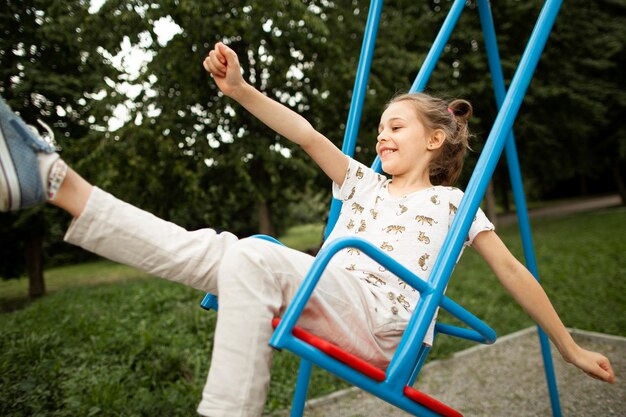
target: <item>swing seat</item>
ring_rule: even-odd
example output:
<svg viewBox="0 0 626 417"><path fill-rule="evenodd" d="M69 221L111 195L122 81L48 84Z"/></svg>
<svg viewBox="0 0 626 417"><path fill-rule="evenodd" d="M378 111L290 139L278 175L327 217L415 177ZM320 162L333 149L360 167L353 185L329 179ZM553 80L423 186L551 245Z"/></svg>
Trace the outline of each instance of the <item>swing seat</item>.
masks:
<svg viewBox="0 0 626 417"><path fill-rule="evenodd" d="M355 237L342 237L329 242L318 254L292 301L281 319L275 319L273 323L276 329L269 344L279 350L285 348L302 358L301 368L314 364L408 412L420 416L461 416L458 411L419 391L412 388L430 348L421 342L436 312L436 308L429 309L426 302L418 303L400 343L386 371L379 369L332 344L298 328L296 324L330 260L341 250L355 248L418 291L422 300L431 299L437 296L435 288L399 263L385 252L363 239ZM492 344L496 338L495 331L469 312L446 296L442 295L436 304L470 327L466 328L449 325L436 324L435 334L442 333L486 344ZM292 416L300 416L304 402L304 394L300 393L300 398L295 394ZM308 374L305 381L298 380L298 385L308 383ZM304 369L305 375L311 371ZM306 393L306 385L302 389Z"/></svg>
<svg viewBox="0 0 626 417"><path fill-rule="evenodd" d="M376 381L381 382L385 380L385 372L352 354L345 351L335 345L300 328L296 325L292 331L293 336L320 350L320 351L360 372L370 378ZM461 413L432 397L409 386L405 386L403 390L404 395L419 404L445 417L462 417ZM277 328L281 320L280 318L274 318L272 321L273 328Z"/></svg>

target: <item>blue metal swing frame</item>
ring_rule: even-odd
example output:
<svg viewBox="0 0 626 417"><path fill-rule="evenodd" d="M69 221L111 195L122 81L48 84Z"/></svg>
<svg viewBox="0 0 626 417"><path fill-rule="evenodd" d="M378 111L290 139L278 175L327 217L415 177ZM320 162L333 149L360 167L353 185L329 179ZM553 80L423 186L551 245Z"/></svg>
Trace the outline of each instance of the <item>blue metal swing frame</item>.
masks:
<svg viewBox="0 0 626 417"><path fill-rule="evenodd" d="M505 86L498 50L494 25L488 0L476 0L483 32L496 101L499 111L444 243L427 282L415 275L377 248L359 238L341 238L329 243L319 254L292 302L287 309L270 342L273 347L291 351L302 358L291 413L291 417L302 416L311 369L314 364L412 414L419 416L435 416L440 415L404 396L403 389L414 384L429 350L422 342L437 308L441 307L468 325L470 329L440 324L436 324L436 332L448 334L482 343L493 343L496 336L494 330L443 294L470 227L503 150L506 155L527 267L534 276L539 279L518 158L512 127L563 0L546 0L507 92ZM384 381L377 382L293 336L292 332L325 267L333 256L342 249L351 247L359 249L420 292L421 296L396 352L386 371ZM353 156L382 8L382 0L372 0L370 6L342 150L347 155ZM411 92L423 91L449 38L465 6L465 0L455 0L411 88ZM553 414L558 417L561 413L556 382L548 338L539 327L539 336ZM341 207L341 201L332 200L325 236L329 235L337 220ZM202 303L203 308L217 308L217 299L208 293ZM380 162L378 157L371 166L380 172ZM275 242L273 238L258 236Z"/></svg>

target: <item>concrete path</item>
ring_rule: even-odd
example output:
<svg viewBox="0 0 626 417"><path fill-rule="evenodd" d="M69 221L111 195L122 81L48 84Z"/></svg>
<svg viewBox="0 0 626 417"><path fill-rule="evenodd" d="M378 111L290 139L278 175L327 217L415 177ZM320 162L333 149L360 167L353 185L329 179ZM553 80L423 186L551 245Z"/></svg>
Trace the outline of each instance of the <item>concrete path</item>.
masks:
<svg viewBox="0 0 626 417"><path fill-rule="evenodd" d="M562 216L582 212L621 206L621 199L619 195L611 195L591 198L583 200L561 203L535 209L529 210L529 218L541 217ZM498 225L504 225L518 222L516 213L507 213L498 216Z"/></svg>
<svg viewBox="0 0 626 417"><path fill-rule="evenodd" d="M415 387L458 410L466 416L552 416L536 329L534 327L501 338L492 346L480 345L458 353L448 360L434 361L425 366ZM581 346L605 353L611 360L618 378L613 386L590 378L573 366L565 363L553 349L554 358L563 416L626 416L626 386L622 379L626 372L626 338L572 330L572 335ZM409 415L358 389L352 388L321 399L309 401L305 417L404 417Z"/></svg>

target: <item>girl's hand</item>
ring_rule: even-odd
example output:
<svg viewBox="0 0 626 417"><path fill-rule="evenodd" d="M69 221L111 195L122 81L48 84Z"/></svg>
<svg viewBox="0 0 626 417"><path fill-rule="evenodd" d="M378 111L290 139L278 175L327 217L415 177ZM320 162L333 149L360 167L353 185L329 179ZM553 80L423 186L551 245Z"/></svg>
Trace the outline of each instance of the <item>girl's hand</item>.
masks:
<svg viewBox="0 0 626 417"><path fill-rule="evenodd" d="M582 370L593 378L613 384L615 381L615 375L611 365L609 359L601 354L583 349L584 348L579 348L577 353L567 360Z"/></svg>
<svg viewBox="0 0 626 417"><path fill-rule="evenodd" d="M204 69L211 74L220 90L229 97L233 97L240 88L246 84L241 73L241 69L237 55L233 50L221 42L218 42L203 62Z"/></svg>

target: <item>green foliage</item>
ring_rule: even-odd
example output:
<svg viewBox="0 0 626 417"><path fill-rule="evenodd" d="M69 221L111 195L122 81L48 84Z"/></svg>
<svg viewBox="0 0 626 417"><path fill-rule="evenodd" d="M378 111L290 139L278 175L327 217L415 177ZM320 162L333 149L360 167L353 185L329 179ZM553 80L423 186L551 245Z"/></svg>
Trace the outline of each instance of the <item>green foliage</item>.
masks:
<svg viewBox="0 0 626 417"><path fill-rule="evenodd" d="M620 116L626 107L624 79L621 60L625 43L623 33L626 5L622 0L564 2L518 117L515 130L527 190L534 198L571 195L577 192L602 192L614 190L615 186L609 182L611 167L624 178L624 122ZM412 83L449 9L451 2L412 2L396 0L386 3L381 22L359 142L363 146L358 156L366 163L374 159L372 144L382 106L395 92L406 90ZM476 152L467 160L464 178L468 178L496 115L496 111L482 33L475 2L468 2L467 10L463 14L442 54L426 90L445 97L462 97L470 100L475 110L470 127L477 137L472 147ZM510 0L491 3L505 80L510 83L544 2L539 0L522 2ZM504 165L496 171L494 179L502 200L506 199L509 179ZM580 183L589 182L595 189L560 190L569 182Z"/></svg>
<svg viewBox="0 0 626 417"><path fill-rule="evenodd" d="M111 108L120 101L108 80L118 80L118 72L103 54L107 51L116 55L124 34L132 39L146 25L134 10L127 11L124 19L117 19L118 10L127 2L108 1L97 15L88 13L89 3L77 0L60 2L51 0L28 0L18 2L6 1L0 11L1 32L0 43L0 93L27 123L34 124L37 118L44 120L54 131L57 143L64 149L64 157L76 163L93 149L91 135L105 124ZM39 207L15 215L0 214L0 245L9 253L3 253L2 264L9 262L11 270L0 268L0 276L11 277L23 271L22 248L25 240L45 233L47 224L57 224L64 217L57 211L50 211ZM94 100L93 95L105 93L110 98L105 101ZM110 30L102 31L107 26Z"/></svg>
<svg viewBox="0 0 626 417"><path fill-rule="evenodd" d="M162 140L170 143L169 152L161 155L167 166L181 154L196 161L195 177L177 184L188 199L199 193L204 205L192 206L215 224L243 234L257 230L261 221L257 214L259 206L268 205L272 222L280 229L286 205L299 199L299 193L315 176L311 163L298 148L278 137L239 106L221 96L208 76L201 68L201 62L217 40L223 40L231 45L239 55L246 79L263 92L304 114L313 121L324 119L333 109L321 94L327 89L319 74L328 74L333 66L342 61L341 57L328 48L331 21L314 2L288 1L249 1L245 2L189 2L185 8L173 3L166 3L151 13L150 18L169 16L181 27L182 33L163 47L156 47L157 54L146 70L143 78L155 80L151 87L157 94L152 97L141 97L143 102L136 110L143 115L143 124L153 124L162 134ZM151 107L160 110L158 116L150 116ZM224 16L220 19L208 19L207 16ZM128 129L128 135L133 135L134 130Z"/></svg>
<svg viewBox="0 0 626 417"><path fill-rule="evenodd" d="M46 271L46 289L51 293L71 288L126 282L149 277L149 275L123 265L103 260L52 268ZM11 311L16 310L28 304L28 283L26 279L0 281L0 311Z"/></svg>
<svg viewBox="0 0 626 417"><path fill-rule="evenodd" d="M532 85L516 126L520 135L520 151L526 171L531 173L531 183L545 192L569 177L605 182L610 167L624 166L626 155L624 147L625 124L622 115L626 106L626 91L621 61L626 43L622 31L626 23L626 2L609 0L591 2L578 0L564 3L539 65Z"/></svg>
<svg viewBox="0 0 626 417"><path fill-rule="evenodd" d="M161 280L137 280L115 285L73 288L52 295L20 312L4 315L0 340L0 413L4 416L75 416L79 415L124 416L148 416L153 415L186 416L194 414L209 364L216 313L202 311L198 306L202 293ZM268 404L268 409L283 408L291 396L298 362L290 353L274 356L272 389L273 395ZM342 384L318 371L313 376L313 393L334 391Z"/></svg>

